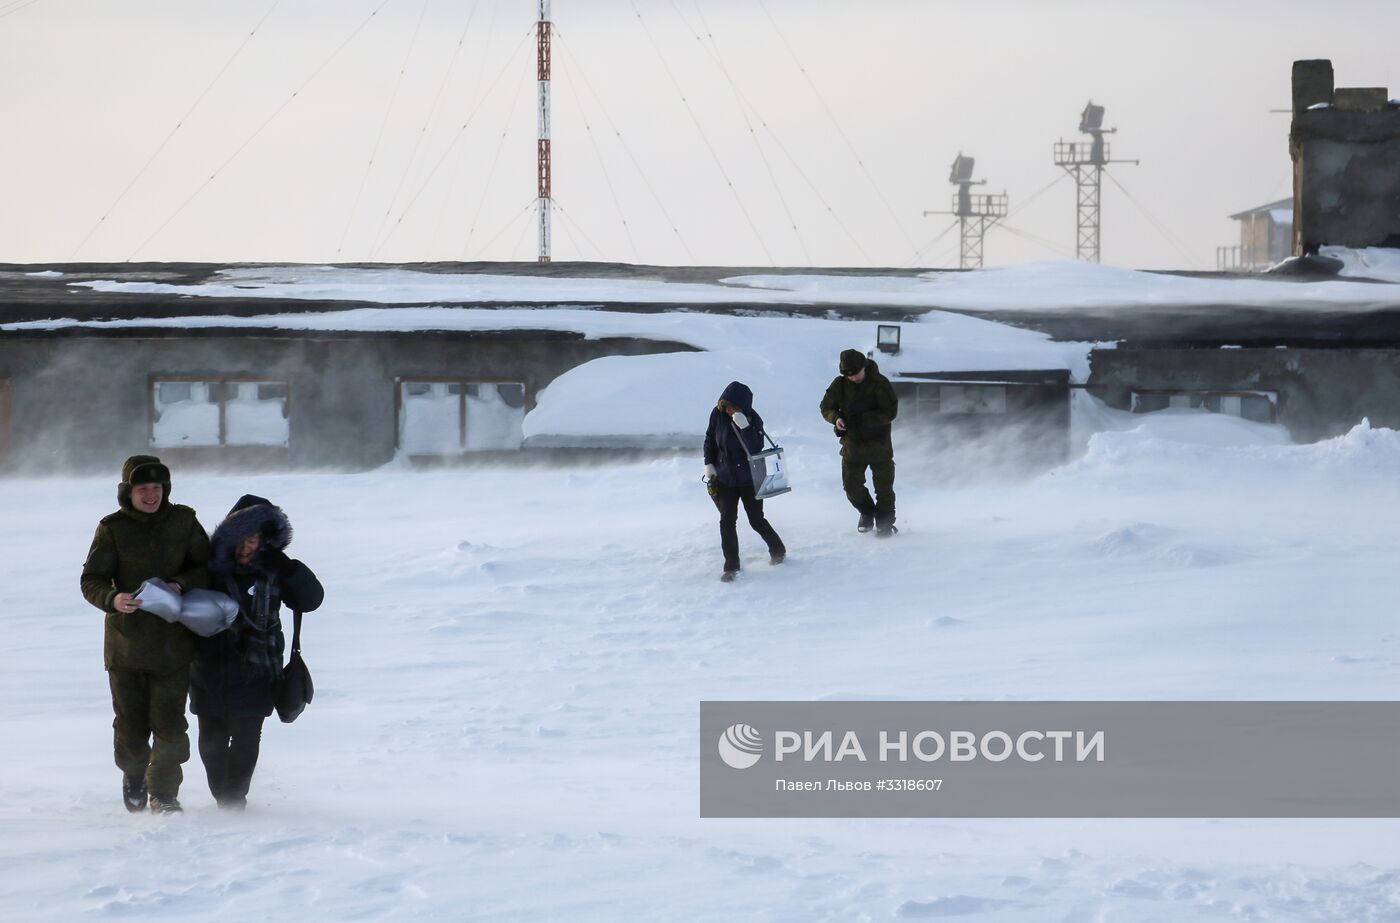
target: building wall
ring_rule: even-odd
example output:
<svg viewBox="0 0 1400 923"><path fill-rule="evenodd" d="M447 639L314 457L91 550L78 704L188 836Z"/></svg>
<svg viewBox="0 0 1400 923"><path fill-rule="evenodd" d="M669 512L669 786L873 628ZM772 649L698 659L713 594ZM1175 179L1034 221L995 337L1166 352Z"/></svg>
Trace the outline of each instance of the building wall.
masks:
<svg viewBox="0 0 1400 923"><path fill-rule="evenodd" d="M1291 255L1293 242L1292 224L1276 222L1267 212L1251 214L1247 217L1239 219L1240 227L1240 237L1238 267L1249 270L1263 269L1282 261Z"/></svg>
<svg viewBox="0 0 1400 923"><path fill-rule="evenodd" d="M1337 245L1358 248L1373 246L1400 246L1400 111L1396 111L1392 120L1397 130L1395 137L1386 141L1364 142L1341 138L1305 138L1296 145L1296 162L1301 173L1297 231L1302 252L1314 252L1322 245Z"/></svg>
<svg viewBox="0 0 1400 923"><path fill-rule="evenodd" d="M1295 253L1311 253L1324 244L1352 247L1400 246L1400 107L1390 106L1384 88L1334 88L1330 61L1295 61L1293 69L1293 118L1289 145L1294 164Z"/></svg>
<svg viewBox="0 0 1400 923"><path fill-rule="evenodd" d="M11 455L10 394L10 388L8 379L0 377L0 472L8 466Z"/></svg>
<svg viewBox="0 0 1400 923"><path fill-rule="evenodd" d="M8 471L112 472L128 454L152 451L171 459L300 468L321 467L365 469L391 461L395 451L397 378L458 376L525 383L527 408L533 408L539 392L562 372L597 357L692 350L686 344L627 338L585 339L576 334L535 332L489 334L405 333L363 335L249 336L238 333L190 334L182 330L131 336L92 335L86 330L79 335L46 333L0 336L0 381L8 382L10 413ZM287 382L288 446L284 449L236 450L151 449L151 379L160 376L263 379Z"/></svg>
<svg viewBox="0 0 1400 923"><path fill-rule="evenodd" d="M961 460L974 462L978 467L1005 472L1040 471L1062 463L1068 457L1070 430L1070 376L1068 370L1014 370L1002 371L907 373L893 385L901 403L895 425L896 442L905 455L937 455L953 451Z"/></svg>
<svg viewBox="0 0 1400 923"><path fill-rule="evenodd" d="M1267 215L1253 214L1240 222L1241 238L1242 262L1251 267L1267 261L1269 252L1270 230L1272 223Z"/></svg>
<svg viewBox="0 0 1400 923"><path fill-rule="evenodd" d="M1131 409L1132 391L1262 391L1278 393L1277 422L1287 427L1295 442L1311 442L1340 435L1367 417L1374 426L1400 428L1400 349L1212 349L1208 348L1120 349L1093 350L1088 384L1091 392L1116 408Z"/></svg>
<svg viewBox="0 0 1400 923"><path fill-rule="evenodd" d="M1270 265L1279 263L1291 256L1293 249L1293 223L1280 223L1270 220L1269 227L1266 262Z"/></svg>

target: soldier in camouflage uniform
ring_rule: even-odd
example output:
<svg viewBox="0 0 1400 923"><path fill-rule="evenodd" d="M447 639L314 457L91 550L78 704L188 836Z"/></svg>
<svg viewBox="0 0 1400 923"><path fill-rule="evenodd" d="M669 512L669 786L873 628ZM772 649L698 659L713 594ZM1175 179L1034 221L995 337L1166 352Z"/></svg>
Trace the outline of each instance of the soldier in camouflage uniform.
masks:
<svg viewBox="0 0 1400 923"><path fill-rule="evenodd" d="M891 383L880 371L876 363L857 350L848 348L839 355L839 375L829 385L820 404L820 411L841 439L842 479L847 498L859 512L858 531L867 532L874 528L878 537L889 537L895 533L895 496L893 488L895 468L891 438L891 425L897 414L898 400ZM865 472L869 468L876 495L873 501L865 482Z"/></svg>
<svg viewBox="0 0 1400 923"><path fill-rule="evenodd" d="M183 776L181 766L190 756L185 710L195 638L188 629L143 610L135 593L147 578L160 578L181 591L207 587L208 536L190 507L170 503L170 471L155 456L137 455L126 460L118 490L119 510L103 518L98 525L81 576L83 597L106 613L104 656L113 701L115 762L123 773L123 800L131 811L179 812L178 792Z"/></svg>

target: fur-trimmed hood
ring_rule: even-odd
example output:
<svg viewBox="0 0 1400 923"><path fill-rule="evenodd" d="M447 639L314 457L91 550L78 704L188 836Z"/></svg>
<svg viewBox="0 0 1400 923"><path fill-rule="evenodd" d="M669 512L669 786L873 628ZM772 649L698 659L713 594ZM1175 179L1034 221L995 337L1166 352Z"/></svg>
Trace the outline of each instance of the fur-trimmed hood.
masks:
<svg viewBox="0 0 1400 923"><path fill-rule="evenodd" d="M262 535L262 545L254 561L256 565L263 549L285 550L292 540L293 532L289 519L283 510L265 499L254 495L244 495L216 529L211 539L208 569L212 575L231 575L236 567L235 550L243 540L254 534Z"/></svg>

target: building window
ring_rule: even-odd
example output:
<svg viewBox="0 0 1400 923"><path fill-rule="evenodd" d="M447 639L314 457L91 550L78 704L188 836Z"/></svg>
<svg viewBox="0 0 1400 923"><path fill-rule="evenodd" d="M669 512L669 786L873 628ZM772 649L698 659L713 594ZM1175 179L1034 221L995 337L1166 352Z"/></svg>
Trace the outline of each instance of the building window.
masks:
<svg viewBox="0 0 1400 923"><path fill-rule="evenodd" d="M1276 422L1277 393L1264 391L1237 392L1215 391L1148 391L1144 392L1133 392L1131 408L1133 413L1149 413L1164 410L1193 410L1230 415L1255 422L1272 423Z"/></svg>
<svg viewBox="0 0 1400 923"><path fill-rule="evenodd" d="M962 385L944 384L939 386L939 412L945 414L1006 414L1006 387L999 385Z"/></svg>
<svg viewBox="0 0 1400 923"><path fill-rule="evenodd" d="M1008 390L1006 385L989 383L969 383L914 382L904 384L908 389L902 399L907 399L901 418L925 420L947 415L1003 415L1008 413Z"/></svg>
<svg viewBox="0 0 1400 923"><path fill-rule="evenodd" d="M941 411L937 386L916 385L913 388L913 414L905 414L905 417L922 420L936 415Z"/></svg>
<svg viewBox="0 0 1400 923"><path fill-rule="evenodd" d="M289 436L287 401L289 388L286 382L218 379L159 379L152 382L152 417L151 446L158 448L240 446L287 447Z"/></svg>
<svg viewBox="0 0 1400 923"><path fill-rule="evenodd" d="M399 410L398 431L399 449L411 455L449 455L483 451L520 449L523 439L523 422L525 414L525 385L517 382L483 382L440 380L400 380L399 385Z"/></svg>

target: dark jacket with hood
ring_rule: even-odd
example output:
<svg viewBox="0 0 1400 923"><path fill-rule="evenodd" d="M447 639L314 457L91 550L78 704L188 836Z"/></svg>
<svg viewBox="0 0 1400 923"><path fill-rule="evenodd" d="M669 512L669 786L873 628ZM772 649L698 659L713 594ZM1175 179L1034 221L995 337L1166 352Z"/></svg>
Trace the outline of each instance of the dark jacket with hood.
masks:
<svg viewBox="0 0 1400 923"><path fill-rule="evenodd" d="M209 568L212 588L228 594L239 602L240 612L232 627L209 638L198 638L191 679L191 711L199 716L227 718L269 716L274 708L274 686L281 673L285 640L280 618L283 602L294 611L308 612L320 607L324 594L321 583L305 564L288 558L284 552L292 540L292 527L284 511L262 498L245 494L216 529L211 542ZM250 564L238 565L234 552L241 542L256 533L262 541Z"/></svg>
<svg viewBox="0 0 1400 923"><path fill-rule="evenodd" d="M820 410L824 419L834 425L838 418L845 420L846 432L841 438L844 455L853 452L870 457L892 457L891 425L897 414L898 400L891 383L879 370L877 363L870 358L864 361L865 378L858 384L839 374L829 385L820 404Z"/></svg>
<svg viewBox="0 0 1400 923"><path fill-rule="evenodd" d="M716 466L718 479L728 486L739 489L754 487L745 447L750 455L764 450L763 419L752 407L752 391L745 385L736 381L729 384L723 391L720 399L733 405L748 418L749 426L737 433L731 417L717 406L711 411L704 443L704 463Z"/></svg>
<svg viewBox="0 0 1400 923"><path fill-rule="evenodd" d="M81 589L85 599L105 613L104 664L107 669L144 671L165 674L189 667L195 636L181 624L171 623L141 609L125 614L115 611L114 600L118 593L134 593L148 577L178 583L185 590L207 587L209 539L191 507L170 503L169 471L154 456L138 455L127 460L118 489L119 510L103 518L98 525L81 574ZM131 502L132 477L139 483L161 483L165 493L160 506L153 514L136 510Z"/></svg>

